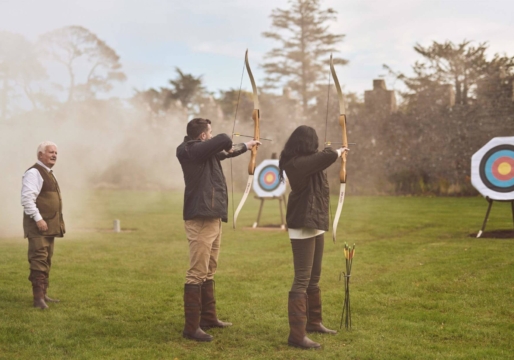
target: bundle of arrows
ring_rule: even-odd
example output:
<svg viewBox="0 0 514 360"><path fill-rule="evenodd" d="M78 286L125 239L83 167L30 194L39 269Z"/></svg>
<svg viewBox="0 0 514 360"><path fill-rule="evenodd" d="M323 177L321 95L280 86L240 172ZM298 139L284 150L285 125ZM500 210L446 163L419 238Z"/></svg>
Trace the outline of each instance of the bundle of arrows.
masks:
<svg viewBox="0 0 514 360"><path fill-rule="evenodd" d="M340 281L342 277L344 278L345 294L344 301L341 318L340 327L342 329L343 319L344 319L346 329L351 329L351 320L350 297L350 279L352 267L353 259L355 252L355 243L353 247L345 243L344 248L346 271L341 272L340 277Z"/></svg>

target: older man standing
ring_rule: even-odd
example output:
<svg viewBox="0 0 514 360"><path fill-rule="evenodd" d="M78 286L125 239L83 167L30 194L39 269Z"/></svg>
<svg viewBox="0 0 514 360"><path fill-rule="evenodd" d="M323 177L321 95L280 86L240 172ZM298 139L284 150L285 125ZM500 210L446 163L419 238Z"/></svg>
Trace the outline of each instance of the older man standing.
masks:
<svg viewBox="0 0 514 360"><path fill-rule="evenodd" d="M38 146L37 153L37 162L25 172L22 182L21 201L24 208L23 226L24 230L24 237L28 239L28 260L30 264L30 274L28 279L32 283L34 302L34 307L42 309L48 308L46 303L60 301L52 299L47 296L47 289L49 285L49 276L54 248L54 237L63 237L65 230L62 212L62 201L59 186L52 170L57 160L57 147L53 142L45 141Z"/></svg>

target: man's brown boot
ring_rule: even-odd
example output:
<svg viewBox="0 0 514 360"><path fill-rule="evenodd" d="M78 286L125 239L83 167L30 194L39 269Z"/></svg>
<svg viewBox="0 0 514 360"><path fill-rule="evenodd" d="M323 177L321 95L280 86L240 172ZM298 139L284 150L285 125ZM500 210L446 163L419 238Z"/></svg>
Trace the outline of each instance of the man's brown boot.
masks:
<svg viewBox="0 0 514 360"><path fill-rule="evenodd" d="M185 284L184 291L184 300L185 322L183 333L183 337L194 340L207 342L212 341L213 337L202 330L199 325L200 321L201 303L201 284Z"/></svg>
<svg viewBox="0 0 514 360"><path fill-rule="evenodd" d="M49 286L49 279L48 274L45 279L44 288L44 298L45 302L56 303L60 302L60 300L58 299L53 299L47 296L47 290Z"/></svg>
<svg viewBox="0 0 514 360"><path fill-rule="evenodd" d="M319 349L321 345L309 339L306 335L306 331L307 315L306 311L307 301L307 294L299 292L289 292L288 307L288 312L290 331L288 341L288 345L304 349Z"/></svg>
<svg viewBox="0 0 514 360"><path fill-rule="evenodd" d="M44 283L45 275L42 271L31 270L29 278L32 284L33 294L33 307L43 309L47 309L48 307L44 300Z"/></svg>
<svg viewBox="0 0 514 360"><path fill-rule="evenodd" d="M201 310L201 314L200 327L203 329L207 329L215 327L222 328L232 326L232 323L220 321L217 317L216 308L216 304L214 288L214 280L207 280L202 284L201 293L202 306Z"/></svg>
<svg viewBox="0 0 514 360"><path fill-rule="evenodd" d="M306 327L306 332L313 332L331 334L336 334L337 331L326 328L322 323L322 312L321 293L319 288L309 289L308 287L307 291L308 301L308 319Z"/></svg>

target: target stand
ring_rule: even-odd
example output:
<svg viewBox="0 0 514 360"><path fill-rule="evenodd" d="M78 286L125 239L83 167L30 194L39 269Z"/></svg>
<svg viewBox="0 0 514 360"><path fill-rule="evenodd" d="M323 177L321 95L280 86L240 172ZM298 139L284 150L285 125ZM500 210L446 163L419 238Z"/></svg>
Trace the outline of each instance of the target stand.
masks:
<svg viewBox="0 0 514 360"><path fill-rule="evenodd" d="M489 217L490 211L495 200L489 198L489 197L485 197L488 202L489 203L485 218L481 229L478 233L476 238L480 238L484 231ZM509 202L511 203L511 207L513 219L513 224L514 222L514 201L504 200L497 200L495 201L502 202Z"/></svg>
<svg viewBox="0 0 514 360"><path fill-rule="evenodd" d="M286 197L287 196L284 195L277 197L261 197L255 196L256 199L260 199L261 200L257 218L253 225L252 224L252 228L257 228L260 221L261 216L264 203L265 200L278 200L279 202L280 216L281 220L280 229L282 230L286 230L286 226L284 216L285 209L287 208L287 202ZM283 204L284 206L284 212L283 209Z"/></svg>
<svg viewBox="0 0 514 360"><path fill-rule="evenodd" d="M489 204L481 230L477 233L477 239L483 234L494 201L511 203L511 208L514 222L514 137L498 137L491 140L472 156L471 169L471 181L473 185L485 198Z"/></svg>
<svg viewBox="0 0 514 360"><path fill-rule="evenodd" d="M253 224L252 228L257 229L260 221L265 200L279 200L280 217L281 217L280 229L285 230L286 226L284 216L285 209L287 208L287 202L285 193L286 189L286 185L285 182L280 181L280 177L279 160L275 159L267 159L262 162L256 167L253 185L253 189L256 194L255 198L260 200L260 205L256 221Z"/></svg>

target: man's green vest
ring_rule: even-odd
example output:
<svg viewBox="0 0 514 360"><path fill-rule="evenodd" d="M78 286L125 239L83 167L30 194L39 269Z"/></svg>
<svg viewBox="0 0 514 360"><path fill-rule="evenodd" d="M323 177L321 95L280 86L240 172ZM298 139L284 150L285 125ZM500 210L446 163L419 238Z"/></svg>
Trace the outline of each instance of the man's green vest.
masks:
<svg viewBox="0 0 514 360"><path fill-rule="evenodd" d="M37 226L35 220L24 213L23 221L24 233L25 238L46 237L63 237L65 230L65 226L62 213L62 201L59 186L53 174L49 172L43 167L37 163L27 170L34 168L38 170L43 179L43 185L41 191L36 200L36 205L43 219L47 224L48 230L43 232L39 231Z"/></svg>

